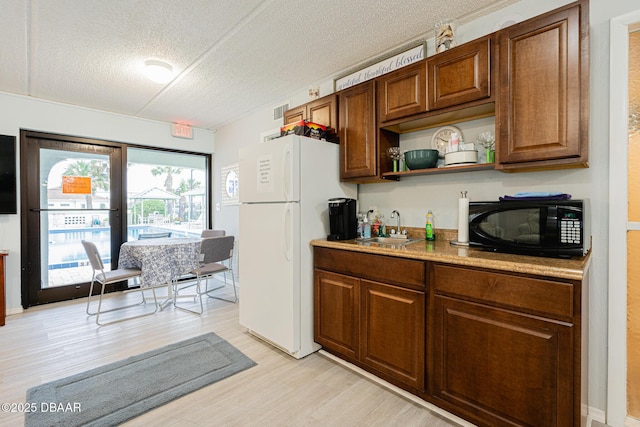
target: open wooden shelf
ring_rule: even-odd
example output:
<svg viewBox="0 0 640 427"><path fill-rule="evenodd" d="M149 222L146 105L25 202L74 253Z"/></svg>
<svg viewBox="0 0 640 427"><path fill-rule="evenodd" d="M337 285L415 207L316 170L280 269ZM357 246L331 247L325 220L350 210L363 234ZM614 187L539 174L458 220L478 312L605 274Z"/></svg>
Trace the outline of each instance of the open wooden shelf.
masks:
<svg viewBox="0 0 640 427"><path fill-rule="evenodd" d="M495 163L484 163L482 164L472 164L435 168L422 169L394 172L387 172L382 174L382 178L392 178L397 179L406 176L412 176L436 174L441 174L461 172L472 171L491 170L495 169Z"/></svg>

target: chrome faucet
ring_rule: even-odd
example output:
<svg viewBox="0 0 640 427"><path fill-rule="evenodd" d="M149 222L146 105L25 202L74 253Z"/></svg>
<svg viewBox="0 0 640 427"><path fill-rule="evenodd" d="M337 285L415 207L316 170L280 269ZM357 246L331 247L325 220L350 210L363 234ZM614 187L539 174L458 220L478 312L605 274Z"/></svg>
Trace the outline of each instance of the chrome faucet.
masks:
<svg viewBox="0 0 640 427"><path fill-rule="evenodd" d="M393 210L390 217L392 220L395 216L397 219L397 227L396 232L399 236L401 234L400 225L400 214L397 210Z"/></svg>

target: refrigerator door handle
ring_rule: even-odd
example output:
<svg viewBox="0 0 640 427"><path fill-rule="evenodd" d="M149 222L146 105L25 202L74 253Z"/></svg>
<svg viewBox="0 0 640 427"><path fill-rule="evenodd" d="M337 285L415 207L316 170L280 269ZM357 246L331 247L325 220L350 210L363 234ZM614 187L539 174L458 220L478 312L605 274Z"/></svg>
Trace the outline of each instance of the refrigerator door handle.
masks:
<svg viewBox="0 0 640 427"><path fill-rule="evenodd" d="M286 201L291 201L291 177L292 173L291 168L292 168L291 159L291 145L287 144L285 149L283 153L283 164L284 168L283 177L283 191Z"/></svg>
<svg viewBox="0 0 640 427"><path fill-rule="evenodd" d="M292 219L292 207L287 203L283 217L283 230L282 234L283 238L283 252L284 256L287 261L291 261L292 255L292 246L291 241L292 235L291 231Z"/></svg>

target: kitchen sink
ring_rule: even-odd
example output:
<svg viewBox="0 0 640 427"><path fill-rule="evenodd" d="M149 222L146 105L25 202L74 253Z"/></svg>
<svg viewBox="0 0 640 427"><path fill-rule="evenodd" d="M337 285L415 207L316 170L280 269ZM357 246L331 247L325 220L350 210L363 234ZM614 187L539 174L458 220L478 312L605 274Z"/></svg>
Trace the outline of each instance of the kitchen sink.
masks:
<svg viewBox="0 0 640 427"><path fill-rule="evenodd" d="M356 240L362 243L360 244L367 245L372 245L372 244L384 246L404 246L408 244L416 242L425 239L394 238L396 237L373 237L371 238L360 238Z"/></svg>

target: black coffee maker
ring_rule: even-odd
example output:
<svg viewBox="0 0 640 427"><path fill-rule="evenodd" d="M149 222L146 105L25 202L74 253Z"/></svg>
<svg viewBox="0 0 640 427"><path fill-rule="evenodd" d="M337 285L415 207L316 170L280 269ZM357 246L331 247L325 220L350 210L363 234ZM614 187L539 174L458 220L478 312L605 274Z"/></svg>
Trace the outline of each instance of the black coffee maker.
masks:
<svg viewBox="0 0 640 427"><path fill-rule="evenodd" d="M356 238L357 228L356 200L347 198L333 198L328 200L329 210L330 232L326 239L332 241L343 240L347 240Z"/></svg>

